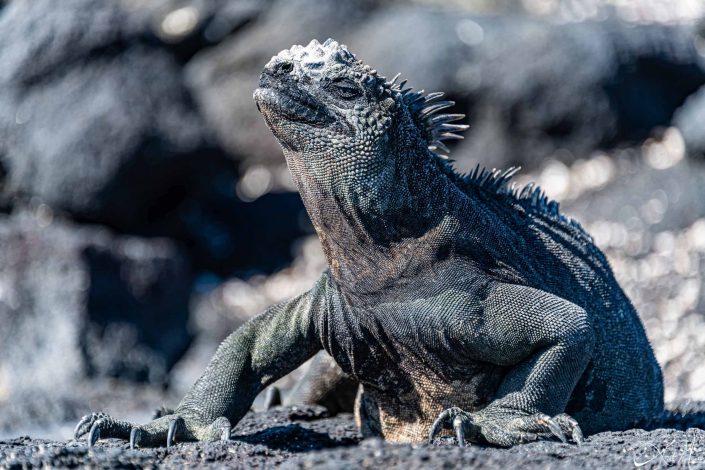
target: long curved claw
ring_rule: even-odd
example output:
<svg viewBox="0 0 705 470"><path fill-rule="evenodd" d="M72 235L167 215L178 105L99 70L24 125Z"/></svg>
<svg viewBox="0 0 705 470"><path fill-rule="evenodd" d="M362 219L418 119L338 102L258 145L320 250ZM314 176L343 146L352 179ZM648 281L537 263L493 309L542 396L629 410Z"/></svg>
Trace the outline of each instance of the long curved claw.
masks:
<svg viewBox="0 0 705 470"><path fill-rule="evenodd" d="M229 441L231 437L231 433L232 427L229 420L224 417L222 417L217 420L222 422L218 423L221 429L220 441Z"/></svg>
<svg viewBox="0 0 705 470"><path fill-rule="evenodd" d="M465 439L465 434L468 430L467 424L472 423L472 420L466 412L457 407L451 407L441 412L433 423L429 432L429 443L431 443L436 435L445 427L452 427L456 436L459 446L464 447L466 442Z"/></svg>
<svg viewBox="0 0 705 470"><path fill-rule="evenodd" d="M561 414L554 417L553 419L561 428L565 433L570 433L572 441L576 443L577 445L581 445L584 441L584 437L581 429L577 421L567 414Z"/></svg>
<svg viewBox="0 0 705 470"><path fill-rule="evenodd" d="M183 418L176 416L170 420L168 429L166 447L169 448L175 443L175 439L178 428L183 422Z"/></svg>
<svg viewBox="0 0 705 470"><path fill-rule="evenodd" d="M83 416L76 426L74 430L74 436L77 440L81 438L85 434L89 433L95 422L99 420L103 420L110 418L105 413L99 412L97 413L92 413Z"/></svg>
<svg viewBox="0 0 705 470"><path fill-rule="evenodd" d="M572 439L579 447L584 441L584 437L582 431L579 426L576 425L571 434Z"/></svg>
<svg viewBox="0 0 705 470"><path fill-rule="evenodd" d="M433 423L430 430L429 435L429 443L431 443L435 437L441 430L444 426L446 420L450 414L450 409L447 409L442 412L439 415Z"/></svg>
<svg viewBox="0 0 705 470"><path fill-rule="evenodd" d="M93 423L88 436L88 443L89 447L93 447L100 438L100 428L103 423L103 420L98 420Z"/></svg>
<svg viewBox="0 0 705 470"><path fill-rule="evenodd" d="M131 429L130 436L130 442L129 440L130 449L136 449L139 445L140 439L141 441L142 432L138 427L134 427Z"/></svg>
<svg viewBox="0 0 705 470"><path fill-rule="evenodd" d="M458 442L459 447L465 447L465 433L461 416L457 415L453 420L453 427L455 431Z"/></svg>
<svg viewBox="0 0 705 470"><path fill-rule="evenodd" d="M557 422L545 415L543 415L538 417L538 422L543 425L546 426L551 433L564 443L567 443L567 438L565 434Z"/></svg>
<svg viewBox="0 0 705 470"><path fill-rule="evenodd" d="M86 430L82 429L91 422L94 415L90 414L82 417L80 421L77 424L74 430L74 438L78 440L82 436L91 428L89 426Z"/></svg>
<svg viewBox="0 0 705 470"><path fill-rule="evenodd" d="M268 410L274 407L282 404L281 392L278 387L274 386L270 386L265 392L264 403L264 410Z"/></svg>
<svg viewBox="0 0 705 470"><path fill-rule="evenodd" d="M552 434L557 437L563 443L567 443L567 438L566 436L557 424L551 420L548 424L548 426Z"/></svg>

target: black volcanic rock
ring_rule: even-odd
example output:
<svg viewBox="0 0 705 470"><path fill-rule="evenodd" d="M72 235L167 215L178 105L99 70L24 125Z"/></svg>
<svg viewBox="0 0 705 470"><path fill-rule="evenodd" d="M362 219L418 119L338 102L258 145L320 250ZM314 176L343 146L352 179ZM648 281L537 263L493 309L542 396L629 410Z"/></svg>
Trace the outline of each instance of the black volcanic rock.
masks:
<svg viewBox="0 0 705 470"><path fill-rule="evenodd" d="M210 149L206 131L181 82L180 66L170 52L153 40L148 17L122 8L120 1L98 2L71 0L62 3L40 0L31 2L12 2L0 17L0 61L3 65L0 75L0 135L3 145L2 163L6 173L5 196L20 200L36 198L54 208L84 219L116 226L138 225L142 208L150 206L188 171Z"/></svg>
<svg viewBox="0 0 705 470"><path fill-rule="evenodd" d="M0 216L0 347L3 401L28 393L57 396L87 377L118 377L130 380L148 380L154 383L165 382L169 368L179 359L191 341L187 328L189 291L191 278L188 264L182 251L167 239L145 239L113 235L104 229L89 226L77 227L53 218L47 206L40 206L34 215Z"/></svg>
<svg viewBox="0 0 705 470"><path fill-rule="evenodd" d="M54 208L63 210L83 219L129 228L140 221L141 215L178 181L183 181L187 168L204 156L204 131L198 116L188 107L186 95L179 82L178 67L167 54L145 48L133 48L114 57L102 57L62 71L28 87L19 87L4 96L10 103L4 106L3 126L6 142L5 166L7 174L6 191L22 199L36 198Z"/></svg>
<svg viewBox="0 0 705 470"><path fill-rule="evenodd" d="M698 429L683 431L672 429L658 429L653 431L635 430L602 433L590 436L582 446L550 441L535 442L504 449L475 444L459 449L452 438L439 438L432 444L407 445L392 444L376 439L360 440L351 415L340 415L334 418L326 418L317 407L279 408L265 413L250 413L235 427L230 442L176 444L173 448L149 448L130 450L126 442L115 440L101 441L90 451L84 442L65 442L22 437L0 441L0 463L12 468L49 466L53 467L96 466L102 468L149 467L245 468L282 466L286 468L397 468L401 469L418 468L629 468L635 465L701 467L705 462L705 431Z"/></svg>
<svg viewBox="0 0 705 470"><path fill-rule="evenodd" d="M199 48L216 41L217 34L228 35L256 17L267 2L181 1L164 0L141 3L118 0L99 2L81 0L39 1L11 3L0 17L0 131L0 210L42 203L80 222L98 223L122 233L173 238L183 243L195 268L223 275L252 268L266 272L289 261L291 241L306 231L299 222L303 208L297 195L273 194L247 204L235 194L239 173L235 159L228 158L212 137L182 80L183 61Z"/></svg>

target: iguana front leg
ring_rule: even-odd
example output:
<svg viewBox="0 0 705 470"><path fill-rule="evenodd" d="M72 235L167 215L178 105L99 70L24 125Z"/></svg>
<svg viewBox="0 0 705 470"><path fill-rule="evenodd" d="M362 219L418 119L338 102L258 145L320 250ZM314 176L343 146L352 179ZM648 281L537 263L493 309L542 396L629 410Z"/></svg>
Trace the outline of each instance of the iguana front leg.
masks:
<svg viewBox="0 0 705 470"><path fill-rule="evenodd" d="M322 348L316 329L316 314L323 310L326 296L324 276L312 290L293 299L271 307L235 331L221 344L207 368L186 396L172 413L141 426L113 418L103 413L95 413L85 416L78 424L75 431L76 439L88 433L88 441L91 446L100 438L114 438L129 439L131 447L170 445L175 441L228 439L231 425L235 425L249 409L257 394L270 383L295 369Z"/></svg>
<svg viewBox="0 0 705 470"><path fill-rule="evenodd" d="M566 434L579 443L583 437L577 422L563 413L574 387L591 358L594 342L593 330L585 310L559 297L537 289L511 284L495 284L483 301L481 320L469 324L466 354L473 359L511 367L496 393L495 398L486 408L476 412L466 412L458 408L451 408L442 412L429 431L431 440L444 426L453 427L461 446L466 438L502 446L510 446L523 442L554 436L566 441Z"/></svg>

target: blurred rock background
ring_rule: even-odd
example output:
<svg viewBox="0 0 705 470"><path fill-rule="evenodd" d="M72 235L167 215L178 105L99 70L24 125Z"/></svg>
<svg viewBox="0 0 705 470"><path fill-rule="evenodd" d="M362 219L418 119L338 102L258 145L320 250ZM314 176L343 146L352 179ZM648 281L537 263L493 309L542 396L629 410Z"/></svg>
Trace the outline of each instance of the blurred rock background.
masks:
<svg viewBox="0 0 705 470"><path fill-rule="evenodd" d="M61 426L93 408L145 419L161 399L173 404L200 374L219 342L241 323L270 304L308 289L324 267L324 260L276 143L251 100L260 70L271 56L290 45L333 36L388 77L400 71L416 89L444 90L467 116L471 129L452 152L458 169L465 172L479 163L490 167L523 166L522 181L537 181L594 235L641 315L665 372L667 400L705 397L705 4L698 0L453 0L416 0L8 0L0 4L0 434L68 435Z"/></svg>

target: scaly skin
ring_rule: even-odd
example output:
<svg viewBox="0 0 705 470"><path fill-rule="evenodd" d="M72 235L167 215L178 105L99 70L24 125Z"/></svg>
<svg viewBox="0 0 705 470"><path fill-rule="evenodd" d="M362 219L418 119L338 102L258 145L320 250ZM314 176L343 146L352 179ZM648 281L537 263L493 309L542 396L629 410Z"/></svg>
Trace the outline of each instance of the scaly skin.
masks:
<svg viewBox="0 0 705 470"><path fill-rule="evenodd" d="M440 101L440 94L425 95L384 80L335 41L284 50L266 65L254 100L283 149L289 167L322 244L329 266L309 293L271 308L236 331L223 343L205 372L174 412L142 427L93 414L80 423L77 435L88 433L91 444L99 437L129 438L136 445L159 445L183 440L228 438L230 428L246 413L257 393L323 348L347 375L363 385L357 412L363 433L399 442L417 442L451 427L462 446L466 440L506 446L541 438L582 440L582 432L626 429L663 411L662 375L635 310L617 283L604 256L578 224L560 215L556 204L531 187L516 192L508 185L512 173L477 171L462 177L437 153L463 126L451 124L460 116L437 113L453 103Z"/></svg>

